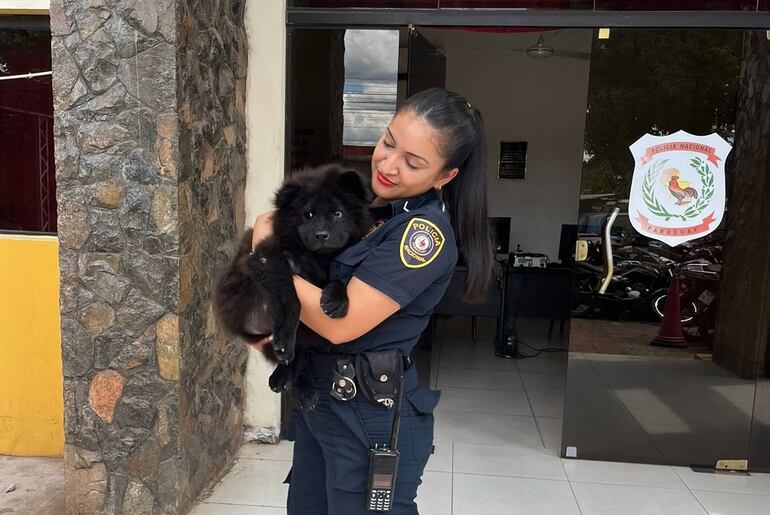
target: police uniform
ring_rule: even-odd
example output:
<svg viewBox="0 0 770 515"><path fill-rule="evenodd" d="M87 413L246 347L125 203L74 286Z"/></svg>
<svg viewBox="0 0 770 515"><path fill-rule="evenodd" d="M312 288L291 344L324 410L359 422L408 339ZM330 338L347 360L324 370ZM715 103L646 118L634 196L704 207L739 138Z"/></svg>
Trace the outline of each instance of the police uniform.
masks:
<svg viewBox="0 0 770 515"><path fill-rule="evenodd" d="M366 237L340 254L332 264L330 278L348 282L353 276L397 301L401 309L366 334L343 345L329 346L329 353L355 354L396 349L408 356L426 325L435 306L443 296L454 271L457 258L457 250L452 227L433 189L419 196L398 200L371 210L377 223ZM359 393L347 403L331 397L329 379L314 377L310 379L320 395L316 407L311 410L297 410L294 414L294 459L291 473L287 509L289 515L355 515L372 513L365 510L365 494L367 486L370 448L389 442L394 410L375 404ZM439 393L419 384L414 366L405 369L401 413L401 427L398 445L400 456L392 515L416 515L418 511L414 501L421 476L431 452L433 437L433 411L439 400Z"/></svg>

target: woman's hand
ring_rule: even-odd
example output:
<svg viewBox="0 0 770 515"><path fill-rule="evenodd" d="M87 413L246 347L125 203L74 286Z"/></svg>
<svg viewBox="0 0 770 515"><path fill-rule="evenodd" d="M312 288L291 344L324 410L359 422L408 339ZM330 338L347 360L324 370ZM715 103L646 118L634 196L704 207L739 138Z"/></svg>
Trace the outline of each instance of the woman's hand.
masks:
<svg viewBox="0 0 770 515"><path fill-rule="evenodd" d="M276 210L271 210L257 216L253 227L252 242L252 250L260 243L273 234L273 218Z"/></svg>

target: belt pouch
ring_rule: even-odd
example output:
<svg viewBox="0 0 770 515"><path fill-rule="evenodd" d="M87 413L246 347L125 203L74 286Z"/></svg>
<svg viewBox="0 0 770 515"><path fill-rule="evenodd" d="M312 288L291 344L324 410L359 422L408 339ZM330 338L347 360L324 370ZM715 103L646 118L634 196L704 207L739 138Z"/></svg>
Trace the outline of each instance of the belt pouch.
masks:
<svg viewBox="0 0 770 515"><path fill-rule="evenodd" d="M403 376L404 361L400 350L385 351L359 354L356 358L356 368L359 383L364 394L370 401L379 403L389 409L394 407L398 398Z"/></svg>

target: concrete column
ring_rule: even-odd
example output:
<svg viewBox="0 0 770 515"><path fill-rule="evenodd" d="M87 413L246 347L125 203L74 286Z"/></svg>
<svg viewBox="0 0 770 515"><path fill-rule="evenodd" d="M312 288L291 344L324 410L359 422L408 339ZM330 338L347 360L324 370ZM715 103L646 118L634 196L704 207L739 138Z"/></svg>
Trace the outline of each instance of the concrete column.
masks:
<svg viewBox="0 0 770 515"><path fill-rule="evenodd" d="M246 9L246 27L249 43L249 67L247 81L246 108L248 123L248 144L247 148L248 172L245 200L246 217L245 225L238 225L240 229L252 226L257 215L270 209L273 195L284 179L286 92L286 4L285 0L273 0L266 2L259 0L249 0ZM272 368L259 353L250 348L246 380L244 417L246 439L270 443L275 443L279 439L281 411L280 395L274 393L266 386Z"/></svg>

